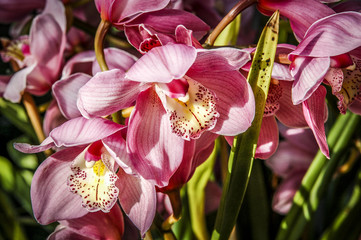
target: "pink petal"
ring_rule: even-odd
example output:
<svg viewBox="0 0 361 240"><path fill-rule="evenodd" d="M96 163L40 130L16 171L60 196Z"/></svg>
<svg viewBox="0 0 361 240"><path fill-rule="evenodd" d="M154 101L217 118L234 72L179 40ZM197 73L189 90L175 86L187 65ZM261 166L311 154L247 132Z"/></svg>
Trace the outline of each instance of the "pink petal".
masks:
<svg viewBox="0 0 361 240"><path fill-rule="evenodd" d="M62 30L62 32L66 32L66 17L65 8L63 2L56 0L46 0L46 3L44 11L43 10L42 14L48 14L52 16L56 21Z"/></svg>
<svg viewBox="0 0 361 240"><path fill-rule="evenodd" d="M270 15L277 10L279 10L281 15L287 17L290 21L292 29L294 33L298 39L302 39L305 33L312 23L335 12L332 9L325 5L317 1L311 0L294 0L290 1L286 0L275 1L271 0L259 0L257 6L260 11L265 14Z"/></svg>
<svg viewBox="0 0 361 240"><path fill-rule="evenodd" d="M281 141L275 154L270 158L266 160L266 164L271 168L274 173L283 177L291 176L294 173L300 171L306 171L311 163L315 154L316 153L311 153L300 148L287 141Z"/></svg>
<svg viewBox="0 0 361 240"><path fill-rule="evenodd" d="M356 114L361 115L361 101L357 99L355 99L355 101L351 104L349 106L349 110Z"/></svg>
<svg viewBox="0 0 361 240"><path fill-rule="evenodd" d="M289 211L293 203L293 198L296 192L300 186L304 173L305 172L300 172L288 178L283 180L283 181L279 186L274 194L272 205L273 210L279 214L287 214Z"/></svg>
<svg viewBox="0 0 361 240"><path fill-rule="evenodd" d="M35 217L38 222L45 225L55 221L76 218L83 216L88 213L81 205L81 199L69 191L67 184L67 176L72 174L70 167L72 159L73 159L84 150L81 146L77 148L71 148L60 151L47 158L39 167L35 173L32 181L31 192L32 205Z"/></svg>
<svg viewBox="0 0 361 240"><path fill-rule="evenodd" d="M74 73L80 72L83 73L90 75L92 74L92 66L95 59L95 55L94 51L84 51L74 56L69 60L67 62L63 69L62 73L62 77L64 78L69 76Z"/></svg>
<svg viewBox="0 0 361 240"><path fill-rule="evenodd" d="M167 185L170 178L177 169L183 159L187 159L191 158L194 146L194 141L186 141L179 137L171 131L169 120L160 100L153 89L151 88L139 94L136 106L131 115L129 121L129 127L127 135L127 145L130 152L130 156L133 161L134 169L143 177L160 187Z"/></svg>
<svg viewBox="0 0 361 240"><path fill-rule="evenodd" d="M280 105L279 109L276 113L276 116L279 121L285 125L289 127L303 128L308 126L303 115L303 111L302 106L301 104L295 105L292 102L292 98L291 94L292 88L292 82L284 81L279 81L279 83L282 88L282 95L278 102Z"/></svg>
<svg viewBox="0 0 361 240"><path fill-rule="evenodd" d="M89 75L81 73L76 73L71 75L67 78L57 81L53 86L53 94L55 98L59 105L60 110L65 117L69 119L78 117L82 116L76 105L79 89L88 82L92 78Z"/></svg>
<svg viewBox="0 0 361 240"><path fill-rule="evenodd" d="M136 62L137 58L134 56L123 50L115 48L105 48L104 51L105 59L109 69L117 69L122 71L125 72ZM92 71L94 76L97 72L101 72L99 65L97 61L94 61L93 64L93 69Z"/></svg>
<svg viewBox="0 0 361 240"><path fill-rule="evenodd" d="M98 73L86 84L79 90L77 105L82 115L86 117L103 116L109 115L121 109L132 106L140 90L140 84L136 82L128 81L124 79L124 72L120 70L114 69L107 71Z"/></svg>
<svg viewBox="0 0 361 240"><path fill-rule="evenodd" d="M309 99L303 102L303 110L305 118L309 126L313 132L321 151L329 159L329 151L328 147L325 133L324 124L327 118L327 107L325 102L326 92L326 87L320 86Z"/></svg>
<svg viewBox="0 0 361 240"><path fill-rule="evenodd" d="M152 49L146 54L137 61L129 70L126 74L126 78L134 81L143 82L162 82L166 83L170 82L174 79L182 78L191 66L195 60L196 56L196 50L192 47L184 45L176 44L168 44L168 45L155 48Z"/></svg>
<svg viewBox="0 0 361 240"><path fill-rule="evenodd" d="M330 64L330 58L320 58L300 57L300 56L295 59L290 66L291 73L295 78L292 90L292 98L295 105L299 104L311 96L316 90L323 80L329 68Z"/></svg>
<svg viewBox="0 0 361 240"><path fill-rule="evenodd" d="M193 32L193 36L198 40L202 38L209 30L209 26L207 25L200 19L194 15L188 12L174 9L164 9L159 11L147 13L142 14L133 20L127 23L126 26L135 26L140 24L144 24L145 26L149 26L157 32L174 35L176 29L178 25L182 25Z"/></svg>
<svg viewBox="0 0 361 240"><path fill-rule="evenodd" d="M168 4L169 0L154 0L145 2L141 0L134 0L130 2L126 2L119 0L95 0L96 7L101 14L102 19L108 20L112 22L113 24L120 23L125 19L133 15L144 12L153 11L159 10L163 8Z"/></svg>
<svg viewBox="0 0 361 240"><path fill-rule="evenodd" d="M84 216L79 218L71 219L64 221L60 221L61 225L65 226L68 229L84 237L88 237L91 239L121 239L124 231L124 223L122 211L118 205L115 205L109 213L97 212L93 213L89 213Z"/></svg>
<svg viewBox="0 0 361 240"><path fill-rule="evenodd" d="M213 73L211 68L205 68L201 72L198 68L196 72L191 68L187 75L200 83L215 94L217 98L216 105L216 109L220 115L216 125L212 132L223 135L236 135L248 129L252 122L254 117L255 106L253 93L251 87L243 76L238 71L234 71L228 64L224 64L225 72L219 72ZM225 71L228 69L232 71Z"/></svg>
<svg viewBox="0 0 361 240"><path fill-rule="evenodd" d="M155 215L156 209L156 195L155 186L149 182L140 177L129 175L120 170L118 174L119 179L117 183L117 187L119 188L119 201L124 211L140 231L142 237L150 227L153 221Z"/></svg>
<svg viewBox="0 0 361 240"><path fill-rule="evenodd" d="M251 55L246 51L234 48L226 47L221 47L223 48L211 49L212 50L206 49L197 49L197 58L195 62L192 67L192 71L201 71L207 68L211 69L214 72L221 71L225 71L224 66L226 64L230 65L234 70L238 70L248 62L251 60Z"/></svg>
<svg viewBox="0 0 361 240"><path fill-rule="evenodd" d="M26 85L26 80L28 75L33 71L36 66L35 64L20 70L13 75L8 84L5 90L4 94L4 98L12 102L20 102L24 89L25 91Z"/></svg>
<svg viewBox="0 0 361 240"><path fill-rule="evenodd" d="M68 120L62 115L62 114L60 111L56 101L53 99L50 104L46 111L44 118L43 125L43 126L44 133L47 137L51 131L62 124Z"/></svg>
<svg viewBox="0 0 361 240"><path fill-rule="evenodd" d="M318 148L317 143L313 135L312 130L303 128L288 128L281 124L279 124L279 131L282 136L290 143L296 147L312 155L316 155Z"/></svg>
<svg viewBox="0 0 361 240"><path fill-rule="evenodd" d="M47 67L49 76L56 77L59 72L62 61L63 52L65 47L65 35L61 28L51 14L43 14L36 17L33 21L30 33L30 51L33 56L37 59L39 65Z"/></svg>
<svg viewBox="0 0 361 240"><path fill-rule="evenodd" d="M262 159L266 159L272 156L275 152L278 146L278 141L279 137L277 123L274 117L270 116L271 117L264 117L262 120L261 128L260 133L257 144L256 152L255 157L258 158Z"/></svg>
<svg viewBox="0 0 361 240"><path fill-rule="evenodd" d="M53 233L50 234L47 239L50 240L64 240L69 239L86 240L92 240L92 239L85 236L83 236L62 225L58 225L58 226Z"/></svg>
<svg viewBox="0 0 361 240"><path fill-rule="evenodd" d="M291 55L309 56L316 57L326 57L339 55L350 51L361 46L361 13L355 12L345 12L341 13L338 13L324 18L314 23L308 30L305 36L296 49Z"/></svg>

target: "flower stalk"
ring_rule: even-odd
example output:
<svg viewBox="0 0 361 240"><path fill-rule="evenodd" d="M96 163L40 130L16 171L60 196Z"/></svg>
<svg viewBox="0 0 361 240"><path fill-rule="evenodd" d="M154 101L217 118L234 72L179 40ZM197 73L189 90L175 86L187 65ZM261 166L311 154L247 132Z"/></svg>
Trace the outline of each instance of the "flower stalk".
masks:
<svg viewBox="0 0 361 240"><path fill-rule="evenodd" d="M110 70L109 69L106 62L104 54L104 40L107 33L110 28L111 24L109 21L105 20L102 19L97 29L94 42L94 47L96 58L100 67L100 68L103 72L104 71Z"/></svg>

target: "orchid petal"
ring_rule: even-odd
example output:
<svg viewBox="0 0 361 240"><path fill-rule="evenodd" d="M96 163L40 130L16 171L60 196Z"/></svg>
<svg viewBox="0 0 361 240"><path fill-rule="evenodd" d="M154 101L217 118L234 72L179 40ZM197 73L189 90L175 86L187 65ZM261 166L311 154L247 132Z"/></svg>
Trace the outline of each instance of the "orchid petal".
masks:
<svg viewBox="0 0 361 240"><path fill-rule="evenodd" d="M93 239L79 234L64 226L60 225L58 225L58 226L53 233L50 234L47 239L50 240L62 240L69 239L86 240L91 240Z"/></svg>
<svg viewBox="0 0 361 240"><path fill-rule="evenodd" d="M43 127L44 133L47 137L51 131L62 124L68 120L62 115L62 114L59 109L59 108L55 99L53 99L50 104L46 111L44 118L43 125Z"/></svg>
<svg viewBox="0 0 361 240"><path fill-rule="evenodd" d="M326 89L322 86L320 86L309 99L303 102L303 110L305 118L309 126L313 132L321 151L329 159L329 151L325 134L324 123L327 118L327 109L325 101L326 93Z"/></svg>
<svg viewBox="0 0 361 240"><path fill-rule="evenodd" d="M216 106L217 111L220 115L216 125L212 132L223 135L236 135L244 131L250 127L254 117L255 105L252 89L242 74L237 71L228 71L213 73L211 69L205 69L202 71L194 71L191 69L186 75L198 82L215 94L217 99ZM226 70L230 68L228 64L224 66Z"/></svg>
<svg viewBox="0 0 361 240"><path fill-rule="evenodd" d="M178 79L183 77L196 59L196 52L194 48L189 46L177 44L168 44L168 45L151 49L148 53L139 59L129 70L126 74L126 78L134 81L143 82L160 82L169 83L174 79Z"/></svg>
<svg viewBox="0 0 361 240"><path fill-rule="evenodd" d="M46 0L46 4L43 12L41 13L44 14L48 14L52 16L60 27L62 31L62 32L66 32L66 16L64 4L60 1L56 0Z"/></svg>
<svg viewBox="0 0 361 240"><path fill-rule="evenodd" d="M310 153L311 156L308 158L312 159L315 154L317 153L318 149L317 143L313 135L312 130L304 128L289 128L281 124L278 125L280 134L286 139L287 143L288 142L294 146L304 151L305 152Z"/></svg>
<svg viewBox="0 0 361 240"><path fill-rule="evenodd" d="M131 159L133 159L133 163L134 167L141 176L160 187L167 185L170 178L177 169L183 159L187 159L191 158L194 146L194 141L186 141L171 132L170 122L160 100L154 90L152 88L140 93L138 97L136 106L131 115L129 121L129 127L127 135L127 141Z"/></svg>
<svg viewBox="0 0 361 240"><path fill-rule="evenodd" d="M105 58L107 65L110 70L113 69L117 69L122 71L125 72L136 62L137 58L134 56L123 50L115 48L105 48L104 51ZM93 64L93 74L91 75L94 75L99 72L101 72L98 62L94 61Z"/></svg>
<svg viewBox="0 0 361 240"><path fill-rule="evenodd" d="M47 158L39 167L35 173L32 181L31 192L32 205L35 217L40 224L48 224L55 221L66 219L77 218L85 215L88 211L81 207L81 199L69 191L67 184L67 177L72 173L70 169L71 161L73 159L85 149L83 148L70 148L58 152Z"/></svg>
<svg viewBox="0 0 361 240"><path fill-rule="evenodd" d="M119 194L119 201L124 211L140 231L142 236L144 236L145 232L149 229L153 221L155 215L156 209L156 195L155 186L149 182L140 177L129 175L120 170L118 173L119 181L118 179L117 185L120 191Z"/></svg>
<svg viewBox="0 0 361 240"><path fill-rule="evenodd" d="M5 90L4 94L4 98L12 102L17 103L15 102L20 102L21 98L21 96L26 87L26 80L28 75L33 71L36 66L36 64L32 65L20 70L13 75L8 84Z"/></svg>
<svg viewBox="0 0 361 240"><path fill-rule="evenodd" d="M65 117L69 119L78 117L82 116L76 105L77 101L78 93L79 89L84 85L90 80L91 76L81 73L75 73L67 78L57 81L53 86L53 93L55 98L58 103L60 110Z"/></svg>
<svg viewBox="0 0 361 240"><path fill-rule="evenodd" d="M295 78L292 90L292 98L295 105L299 104L310 97L316 90L323 80L329 68L330 64L330 58L319 58L301 57L297 57L290 66L291 73Z"/></svg>
<svg viewBox="0 0 361 240"><path fill-rule="evenodd" d="M277 149L278 145L278 139L279 139L277 123L274 117L272 116L270 117L264 117L262 120L261 128L260 133L258 140L257 145L255 156L255 158L266 159L270 157L274 154Z"/></svg>
<svg viewBox="0 0 361 240"><path fill-rule="evenodd" d="M67 62L63 69L62 73L62 77L64 78L70 76L71 74L79 72L84 73L90 75L92 74L92 65L94 60L96 59L94 51L85 51L76 55L69 60Z"/></svg>
<svg viewBox="0 0 361 240"><path fill-rule="evenodd" d="M280 105L279 109L276 113L276 116L279 121L288 127L303 128L308 126L307 123L304 118L303 113L302 105L301 104L295 105L292 103L292 98L291 94L292 88L292 82L280 81L279 82L279 83L282 88L282 95L278 102Z"/></svg>
<svg viewBox="0 0 361 240"><path fill-rule="evenodd" d="M150 26L157 32L171 34L173 35L178 25L182 25L193 32L193 36L197 39L201 39L209 30L209 26L207 25L200 19L191 13L185 11L173 9L161 9L163 10L148 13L144 13L139 16L133 20L127 23L126 26L135 26L140 24L144 24L146 26Z"/></svg>
<svg viewBox="0 0 361 240"><path fill-rule="evenodd" d="M361 46L361 13L355 12L341 12L321 19L313 24L308 30L305 36L296 49L291 55L318 57L323 57L336 56L350 51L360 46Z"/></svg>
<svg viewBox="0 0 361 240"><path fill-rule="evenodd" d="M124 221L122 212L119 206L115 205L110 211L109 213L95 212L97 213L89 213L82 217L74 219L69 219L65 221L60 221L61 225L65 226L67 229L72 231L84 237L88 237L91 239L121 239L124 231Z"/></svg>
<svg viewBox="0 0 361 240"><path fill-rule="evenodd" d="M124 79L124 72L120 70L114 69L107 71L98 73L86 84L79 90L77 106L84 117L104 116L109 115L121 109L132 106L140 90L140 83L129 81Z"/></svg>

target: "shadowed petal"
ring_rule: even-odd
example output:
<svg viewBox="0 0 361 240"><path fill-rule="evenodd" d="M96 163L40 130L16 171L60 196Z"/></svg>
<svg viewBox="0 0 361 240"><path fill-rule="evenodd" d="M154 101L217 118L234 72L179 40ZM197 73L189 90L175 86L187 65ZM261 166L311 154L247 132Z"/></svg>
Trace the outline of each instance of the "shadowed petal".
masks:
<svg viewBox="0 0 361 240"><path fill-rule="evenodd" d="M256 152L255 154L255 158L266 159L272 156L275 152L278 146L278 141L279 137L277 123L274 117L270 116L271 117L263 117L262 121L259 138L257 144Z"/></svg>
<svg viewBox="0 0 361 240"><path fill-rule="evenodd" d="M116 69L98 73L79 90L77 106L84 117L104 116L109 115L121 109L131 106L135 100L140 90L140 84L136 82L125 80L123 71Z"/></svg>
<svg viewBox="0 0 361 240"><path fill-rule="evenodd" d="M120 192L118 197L121 205L124 211L140 231L142 236L144 236L145 232L149 229L153 221L155 215L156 209L156 193L154 185L140 177L129 175L120 170L119 169L118 175L119 179L117 183Z"/></svg>
<svg viewBox="0 0 361 240"><path fill-rule="evenodd" d="M309 126L313 132L320 149L325 156L329 159L329 151L326 139L325 131L324 127L324 123L327 118L327 109L325 101L326 91L325 87L320 86L309 99L303 102L303 110L305 118Z"/></svg>
<svg viewBox="0 0 361 240"><path fill-rule="evenodd" d="M194 141L186 141L175 134L171 131L169 119L161 102L153 88L151 88L139 94L136 106L131 115L129 121L129 127L127 135L127 146L130 152L130 156L133 161L134 168L144 178L161 187L167 185L169 179L177 169L183 159L190 159L194 146Z"/></svg>
<svg viewBox="0 0 361 240"><path fill-rule="evenodd" d="M84 150L84 148L78 147L76 148L66 149L58 152L47 158L39 167L35 173L32 181L31 190L31 197L34 214L38 222L45 225L55 221L80 217L89 212L81 206L81 198L76 195L71 193L67 185L67 176L72 174L70 167L72 160Z"/></svg>

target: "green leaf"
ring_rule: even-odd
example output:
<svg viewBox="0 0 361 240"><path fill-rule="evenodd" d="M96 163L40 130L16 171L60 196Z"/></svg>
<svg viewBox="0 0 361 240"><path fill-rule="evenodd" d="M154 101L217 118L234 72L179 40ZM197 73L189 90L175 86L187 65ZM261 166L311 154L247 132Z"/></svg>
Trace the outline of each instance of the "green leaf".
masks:
<svg viewBox="0 0 361 240"><path fill-rule="evenodd" d="M37 139L34 131L31 124L30 123L28 118L26 112L22 106L18 104L9 102L1 98L0 99L0 110L1 114L5 116L9 121L19 129L34 139Z"/></svg>
<svg viewBox="0 0 361 240"><path fill-rule="evenodd" d="M239 34L239 30L241 25L241 15L239 14L231 23L227 25L227 26L219 35L215 41L214 46L219 46L236 45L237 39Z"/></svg>
<svg viewBox="0 0 361 240"><path fill-rule="evenodd" d="M197 168L192 178L187 184L188 201L193 232L199 240L203 240L209 239L209 235L207 229L205 215L205 189L208 183L213 171L214 164L218 154L219 148L219 139L217 139L214 150L206 161L201 165Z"/></svg>
<svg viewBox="0 0 361 240"><path fill-rule="evenodd" d="M214 232L213 230L212 239L228 239L235 223L246 191L252 167L259 134L264 111L265 104L267 97L277 45L279 24L279 13L277 10L267 23L260 37L248 77L248 80L253 90L256 104L255 117L251 127L246 132L235 137L229 160L229 166L232 166L228 173L222 195L221 203L218 212Z"/></svg>
<svg viewBox="0 0 361 240"><path fill-rule="evenodd" d="M186 191L187 186L186 186L181 189L182 206L182 212L181 216L182 216L180 220L173 224L172 229L176 237L176 239L194 239L194 237L192 229L192 224L189 212L189 205L187 199L188 199L187 194L187 189Z"/></svg>
<svg viewBox="0 0 361 240"><path fill-rule="evenodd" d="M0 184L3 189L7 191L11 191L14 188L15 184L14 170L12 164L9 160L2 156L0 156Z"/></svg>

